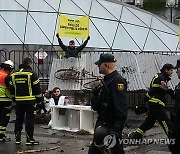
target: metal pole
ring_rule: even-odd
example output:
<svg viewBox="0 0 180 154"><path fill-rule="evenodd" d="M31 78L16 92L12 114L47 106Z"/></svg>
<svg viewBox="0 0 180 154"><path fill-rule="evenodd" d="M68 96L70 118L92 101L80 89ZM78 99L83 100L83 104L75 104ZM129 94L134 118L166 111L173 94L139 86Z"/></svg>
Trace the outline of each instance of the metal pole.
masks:
<svg viewBox="0 0 180 154"><path fill-rule="evenodd" d="M172 24L173 22L173 10L172 12L173 6L170 6L170 10L171 12L170 13L171 17L170 15L171 21Z"/></svg>

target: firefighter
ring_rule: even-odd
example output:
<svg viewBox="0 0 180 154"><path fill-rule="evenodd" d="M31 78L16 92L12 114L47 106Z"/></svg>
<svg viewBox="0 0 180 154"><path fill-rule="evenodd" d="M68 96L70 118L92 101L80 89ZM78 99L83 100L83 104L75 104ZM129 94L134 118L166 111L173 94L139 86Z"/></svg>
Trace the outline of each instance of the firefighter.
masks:
<svg viewBox="0 0 180 154"><path fill-rule="evenodd" d="M137 127L136 132L132 132L129 134L129 138L136 139L141 139L146 131L152 128L157 120L159 120L158 121L164 130L167 136L168 136L169 128L169 119L165 109L166 101L165 95L169 93L172 97L173 90L169 89L168 88L168 82L171 78L169 77L172 75L173 71L174 68L172 64L167 64L169 63L165 64L164 64L161 70L161 73L157 73L153 78L151 82L149 91L146 94L143 101L144 103L148 102L148 106L149 110L148 112L148 116L138 129Z"/></svg>
<svg viewBox="0 0 180 154"><path fill-rule="evenodd" d="M19 64L19 70L15 72L11 75L10 87L10 91L12 96L13 101L15 101L16 105L15 111L16 115L15 129L14 132L15 132L16 144L20 144L21 142L21 132L23 128L22 126L23 124L25 114L26 114L25 127L27 141L26 139L26 145L35 145L40 143L33 138L34 128L34 123L36 111L36 103L41 101L41 95L40 82L36 73L32 71L32 60L29 58L25 58L20 66Z"/></svg>
<svg viewBox="0 0 180 154"><path fill-rule="evenodd" d="M6 137L6 128L9 122L11 110L11 105L12 101L9 90L9 86L10 74L14 67L14 63L10 60L8 60L6 61L0 65L1 69L0 70L0 142L3 142L10 141L10 138Z"/></svg>
<svg viewBox="0 0 180 154"><path fill-rule="evenodd" d="M175 88L175 93L174 91L175 96L174 97L175 101L175 105L173 110L170 115L171 115L170 118L171 125L170 130L170 134L169 134L171 139L175 139L175 144L170 144L169 146L169 150L174 154L179 154L180 152L180 81L177 86ZM178 78L180 79L180 58L178 61L177 59L177 63L175 67Z"/></svg>

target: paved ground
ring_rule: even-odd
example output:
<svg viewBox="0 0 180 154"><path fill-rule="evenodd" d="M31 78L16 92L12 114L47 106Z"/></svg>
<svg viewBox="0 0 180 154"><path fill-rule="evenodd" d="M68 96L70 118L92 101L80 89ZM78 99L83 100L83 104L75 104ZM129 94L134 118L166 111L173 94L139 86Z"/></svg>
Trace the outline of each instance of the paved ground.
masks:
<svg viewBox="0 0 180 154"><path fill-rule="evenodd" d="M22 137L22 144L20 145L15 145L14 133L13 132L14 127L14 123L9 123L8 127L7 136L12 138L11 142L4 143L0 143L0 154L8 154L23 153L27 153L32 152L42 154L40 153L47 154L87 154L88 148L89 145L92 140L92 135L77 135L76 133L59 131L57 130L48 129L44 129L40 127L43 124L36 124L35 127L35 135L34 133L35 139L36 139L40 141L40 145L32 146L26 146L25 144L25 140L26 140L24 131L23 130ZM167 145L163 144L150 144L148 145L144 145L132 146L124 145L125 152L128 154L170 154ZM162 127L153 127L150 131L146 132L145 138L157 139L160 138L166 139L166 136L161 128ZM135 129L141 122L142 121L128 121L128 123L130 127L129 129L125 128L123 133L126 135L127 134ZM34 150L35 151L30 151L30 150Z"/></svg>

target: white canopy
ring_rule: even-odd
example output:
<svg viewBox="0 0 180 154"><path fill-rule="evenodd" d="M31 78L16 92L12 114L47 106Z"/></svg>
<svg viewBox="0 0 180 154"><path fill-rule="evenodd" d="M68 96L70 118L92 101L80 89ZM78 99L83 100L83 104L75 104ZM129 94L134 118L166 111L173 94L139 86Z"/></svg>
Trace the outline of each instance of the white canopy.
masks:
<svg viewBox="0 0 180 154"><path fill-rule="evenodd" d="M47 45L58 45L56 36L58 20L58 15L63 13L72 18L83 16L90 16L90 34L91 38L86 47L91 47L100 49L115 50L145 51L178 51L178 26L170 23L153 14L124 3L115 3L103 0L0 0L0 45L9 44L17 44L19 45L24 44ZM67 45L71 38L62 38L63 42ZM76 39L76 43L82 44L82 39Z"/></svg>

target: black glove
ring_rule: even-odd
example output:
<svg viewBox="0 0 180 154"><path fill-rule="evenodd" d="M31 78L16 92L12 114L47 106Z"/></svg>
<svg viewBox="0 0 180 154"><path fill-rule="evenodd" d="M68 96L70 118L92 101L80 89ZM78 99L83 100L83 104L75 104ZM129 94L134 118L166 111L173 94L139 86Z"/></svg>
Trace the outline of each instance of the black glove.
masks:
<svg viewBox="0 0 180 154"><path fill-rule="evenodd" d="M88 36L87 40L90 40L90 36Z"/></svg>
<svg viewBox="0 0 180 154"><path fill-rule="evenodd" d="M57 32L56 37L59 38L59 34Z"/></svg>

